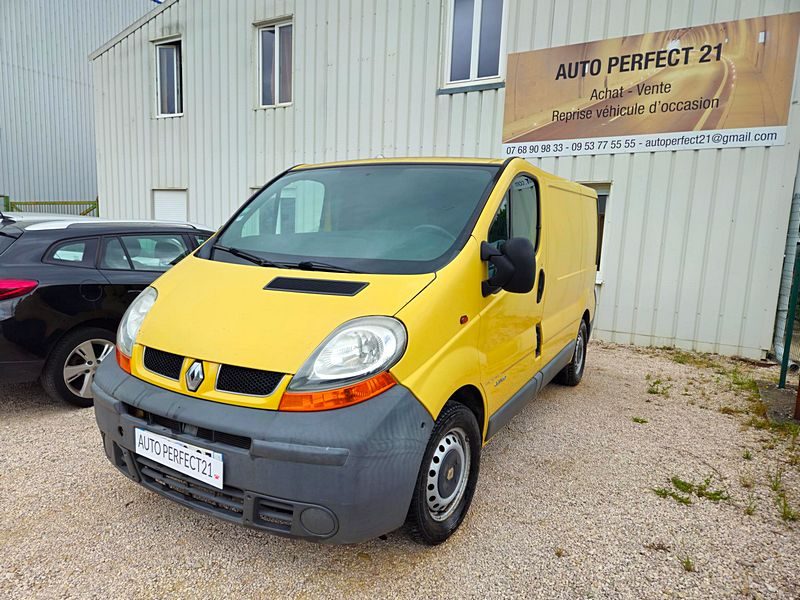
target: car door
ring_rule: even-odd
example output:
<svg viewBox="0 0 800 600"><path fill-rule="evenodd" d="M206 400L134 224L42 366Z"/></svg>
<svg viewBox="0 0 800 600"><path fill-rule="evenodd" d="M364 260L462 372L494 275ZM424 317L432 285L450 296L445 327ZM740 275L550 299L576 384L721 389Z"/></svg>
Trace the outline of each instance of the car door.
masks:
<svg viewBox="0 0 800 600"><path fill-rule="evenodd" d="M127 233L106 236L102 239L98 261L98 268L109 281L106 296L106 309L111 313L121 315L136 296L159 276L189 252L193 246L187 237L180 233Z"/></svg>
<svg viewBox="0 0 800 600"><path fill-rule="evenodd" d="M511 293L501 290L485 299L486 304L481 313L480 346L482 353L482 383L487 396L490 414L494 412L527 383L541 367L541 324L543 308L538 288L536 284L531 292L523 294ZM525 237L531 240L536 250L537 265L543 264L544 251L541 236L538 187L534 176L519 173L508 189L483 240L499 247L511 237ZM491 274L489 264L487 277Z"/></svg>

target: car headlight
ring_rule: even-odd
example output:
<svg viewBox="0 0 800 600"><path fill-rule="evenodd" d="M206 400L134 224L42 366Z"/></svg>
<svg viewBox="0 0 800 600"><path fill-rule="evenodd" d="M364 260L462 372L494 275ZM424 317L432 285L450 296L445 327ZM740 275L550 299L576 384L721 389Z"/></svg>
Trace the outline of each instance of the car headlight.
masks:
<svg viewBox="0 0 800 600"><path fill-rule="evenodd" d="M378 373L385 372L399 360L406 348L407 336L405 328L401 322L395 318L383 316L373 316L354 319L340 326L320 344L294 376L288 388L289 391L317 391L337 388L364 380Z"/></svg>
<svg viewBox="0 0 800 600"><path fill-rule="evenodd" d="M152 307L157 297L157 291L151 287L146 287L136 298L130 305L126 311L120 323L117 334L117 349L128 357L131 356L135 341L145 317Z"/></svg>

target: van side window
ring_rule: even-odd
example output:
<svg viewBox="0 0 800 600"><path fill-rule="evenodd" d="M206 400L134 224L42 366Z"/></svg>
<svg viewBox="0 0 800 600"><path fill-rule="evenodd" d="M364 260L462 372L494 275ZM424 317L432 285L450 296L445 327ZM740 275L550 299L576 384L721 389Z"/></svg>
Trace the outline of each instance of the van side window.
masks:
<svg viewBox="0 0 800 600"><path fill-rule="evenodd" d="M511 231L512 237L526 237L533 243L534 248L538 248L538 201L534 179L528 176L521 175L514 180L509 191L511 198Z"/></svg>
<svg viewBox="0 0 800 600"><path fill-rule="evenodd" d="M509 231L509 194L507 193L500 205L490 226L487 238L488 243L492 244L498 247L510 238Z"/></svg>

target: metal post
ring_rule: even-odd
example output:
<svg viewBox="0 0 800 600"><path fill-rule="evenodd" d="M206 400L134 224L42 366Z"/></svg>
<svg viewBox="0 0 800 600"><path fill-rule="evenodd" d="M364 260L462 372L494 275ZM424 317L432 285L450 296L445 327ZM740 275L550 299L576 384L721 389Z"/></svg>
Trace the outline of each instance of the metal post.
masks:
<svg viewBox="0 0 800 600"><path fill-rule="evenodd" d="M795 320L799 289L798 280L800 277L800 247L796 253L792 276L792 284L787 309L787 313L785 329L785 339L781 364L780 378L778 388L785 389L786 378L790 357L790 350L793 334L794 320Z"/></svg>

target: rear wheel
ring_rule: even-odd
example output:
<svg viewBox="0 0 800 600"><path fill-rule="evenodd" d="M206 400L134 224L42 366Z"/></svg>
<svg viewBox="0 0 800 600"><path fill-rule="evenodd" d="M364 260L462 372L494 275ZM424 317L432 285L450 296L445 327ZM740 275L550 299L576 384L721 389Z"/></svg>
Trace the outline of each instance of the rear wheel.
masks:
<svg viewBox="0 0 800 600"><path fill-rule="evenodd" d="M445 541L461 524L471 503L478 477L481 445L481 433L475 416L465 405L455 403L445 405L436 422L423 458L406 522L412 538L419 543L435 545Z"/></svg>
<svg viewBox="0 0 800 600"><path fill-rule="evenodd" d="M576 340L573 355L570 362L562 371L558 373L554 379L555 382L563 385L576 386L581 380L585 367L585 363L588 341L588 328L585 321L582 320Z"/></svg>
<svg viewBox="0 0 800 600"><path fill-rule="evenodd" d="M41 376L41 382L44 389L51 398L64 401L79 407L89 407L93 405L93 397L91 387L97 367L105 359L114 352L114 334L107 330L94 327L85 327L69 332L58 342L51 352Z"/></svg>

